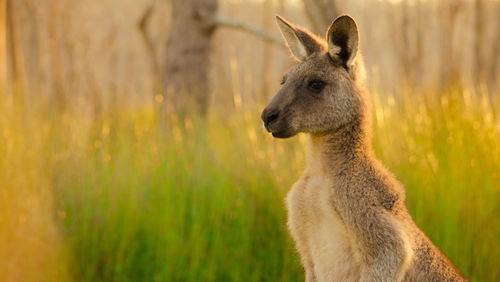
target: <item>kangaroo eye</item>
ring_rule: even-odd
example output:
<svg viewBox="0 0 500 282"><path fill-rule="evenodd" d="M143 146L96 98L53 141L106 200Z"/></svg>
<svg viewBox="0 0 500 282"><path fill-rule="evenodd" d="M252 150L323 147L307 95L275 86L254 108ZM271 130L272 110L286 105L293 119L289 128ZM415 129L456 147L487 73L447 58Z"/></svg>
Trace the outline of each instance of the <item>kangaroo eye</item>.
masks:
<svg viewBox="0 0 500 282"><path fill-rule="evenodd" d="M314 80L310 81L307 87L310 91L315 93L319 93L323 90L326 85L326 83L320 80Z"/></svg>

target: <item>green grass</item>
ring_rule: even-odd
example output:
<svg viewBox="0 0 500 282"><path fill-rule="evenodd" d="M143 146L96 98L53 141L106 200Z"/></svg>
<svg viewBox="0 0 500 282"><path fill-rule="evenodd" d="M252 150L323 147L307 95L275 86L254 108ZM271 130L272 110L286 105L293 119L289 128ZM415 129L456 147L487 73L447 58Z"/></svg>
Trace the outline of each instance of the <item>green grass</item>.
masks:
<svg viewBox="0 0 500 282"><path fill-rule="evenodd" d="M86 280L118 281L143 280L147 277L160 281L251 281L272 280L292 281L301 279L301 270L286 233L282 198L286 189L276 184L273 174L266 164L268 155L262 155L260 160L250 154L261 146L248 143L247 130L240 132L240 125L249 128L247 124L221 124L217 121L195 122L196 128L207 128L201 131L178 124L162 132L148 116L121 119L116 131L106 138L99 139L97 147L91 148L79 159L61 162L55 173L55 185L68 216L65 221L66 234L77 258L76 266L81 276ZM288 172L287 186L293 182L294 172ZM288 157L275 164L281 166L293 158ZM133 124L144 117L144 124Z"/></svg>
<svg viewBox="0 0 500 282"><path fill-rule="evenodd" d="M56 232L43 231L46 225L35 225L35 234L43 234L54 242L41 255L51 254L51 262L42 268L38 264L30 268L47 280L119 281L303 281L302 267L286 229L286 217L283 200L287 191L300 174L304 164L304 135L288 140L274 140L261 129L258 109L244 109L227 113L212 113L206 121L193 117L182 120L170 115L165 123L160 123L153 107L120 108L92 118L83 109L63 113L42 107L35 109L7 110L0 122L4 135L0 152L2 168L11 171L0 174L0 180L11 193L21 192L44 203L27 215L53 224ZM407 188L407 205L416 222L467 276L476 281L499 281L500 274L500 122L497 116L499 105L492 105L486 97L459 90L447 93L406 93L400 98L374 96L374 145L378 155ZM0 240L6 240L12 245L23 245L27 238L7 236L22 225L0 218ZM11 203L5 210L16 211L25 204L22 199L15 201L0 193L0 203ZM0 267L0 279L13 270Z"/></svg>

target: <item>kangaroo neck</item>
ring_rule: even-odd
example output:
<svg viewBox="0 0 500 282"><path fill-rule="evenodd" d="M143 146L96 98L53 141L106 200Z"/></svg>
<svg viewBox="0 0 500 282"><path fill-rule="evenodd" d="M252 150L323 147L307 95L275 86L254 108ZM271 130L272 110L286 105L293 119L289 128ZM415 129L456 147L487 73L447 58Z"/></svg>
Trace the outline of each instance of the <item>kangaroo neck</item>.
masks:
<svg viewBox="0 0 500 282"><path fill-rule="evenodd" d="M353 163L358 163L363 160L367 159L366 157L372 154L371 141L365 124L360 120L355 120L332 131L320 134L314 134L310 133L308 137L307 168L310 170L317 170L325 172L329 172L332 170L341 170L346 166Z"/></svg>

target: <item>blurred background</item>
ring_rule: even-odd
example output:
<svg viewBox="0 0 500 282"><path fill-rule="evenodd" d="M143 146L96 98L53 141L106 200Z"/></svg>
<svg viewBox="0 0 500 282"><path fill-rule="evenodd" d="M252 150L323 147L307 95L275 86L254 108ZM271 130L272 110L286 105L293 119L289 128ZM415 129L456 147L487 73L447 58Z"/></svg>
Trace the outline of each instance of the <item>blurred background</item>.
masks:
<svg viewBox="0 0 500 282"><path fill-rule="evenodd" d="M280 37L273 15L277 14L320 35L337 15L349 13L358 23L373 107L374 145L378 156L406 187L408 208L418 225L472 281L500 281L500 103L499 99L500 2L496 0L305 0L0 0L0 281L304 281L302 269L285 226L284 196L304 168L305 135L288 140L275 140L263 131L259 113L278 89L281 77L294 63Z"/></svg>

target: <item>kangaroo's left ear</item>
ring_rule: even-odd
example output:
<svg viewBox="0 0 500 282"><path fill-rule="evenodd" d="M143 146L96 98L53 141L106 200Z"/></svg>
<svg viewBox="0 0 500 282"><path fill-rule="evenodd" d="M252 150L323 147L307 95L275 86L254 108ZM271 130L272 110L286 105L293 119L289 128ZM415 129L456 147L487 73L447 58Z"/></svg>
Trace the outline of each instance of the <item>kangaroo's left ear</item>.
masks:
<svg viewBox="0 0 500 282"><path fill-rule="evenodd" d="M294 57L301 61L305 60L309 56L314 53L320 51L322 47L317 37L310 33L304 29L295 26L280 16L276 16L278 26L282 35L285 40L287 46Z"/></svg>
<svg viewBox="0 0 500 282"><path fill-rule="evenodd" d="M359 39L358 29L356 23L353 18L347 15L343 15L335 19L328 29L327 34L328 51L331 58L336 61L340 61L344 66L349 67L351 66L357 54Z"/></svg>

